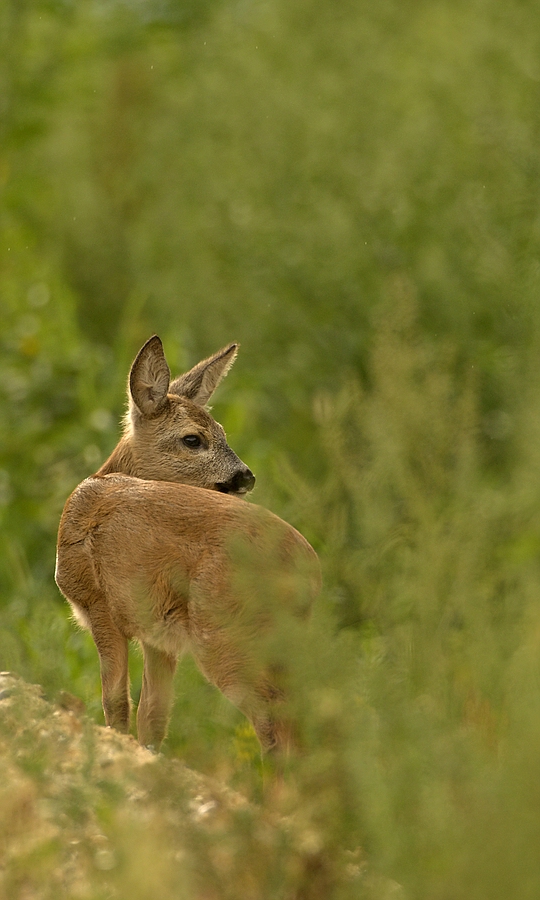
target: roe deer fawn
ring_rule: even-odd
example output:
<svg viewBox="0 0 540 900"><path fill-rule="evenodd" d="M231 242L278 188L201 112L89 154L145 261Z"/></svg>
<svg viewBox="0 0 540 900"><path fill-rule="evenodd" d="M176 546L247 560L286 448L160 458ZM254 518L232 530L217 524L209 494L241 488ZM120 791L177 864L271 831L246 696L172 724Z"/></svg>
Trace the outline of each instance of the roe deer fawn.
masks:
<svg viewBox="0 0 540 900"><path fill-rule="evenodd" d="M177 659L189 649L203 674L251 720L263 750L286 749L291 738L278 666L261 653L261 638L268 633L277 610L305 613L320 588L319 560L308 542L292 527L268 511L237 498L253 488L254 476L228 445L223 429L203 407L236 358L237 345L232 343L172 382L160 339L155 335L142 347L131 368L128 386L129 407L123 435L113 452L96 474L82 482L68 499L60 522L57 551L56 580L80 624L90 629L99 654L105 722L123 732L129 729L130 708L127 641L135 638L142 647L144 662L142 689L137 714L138 740L158 750L166 732L172 701L172 685Z"/></svg>

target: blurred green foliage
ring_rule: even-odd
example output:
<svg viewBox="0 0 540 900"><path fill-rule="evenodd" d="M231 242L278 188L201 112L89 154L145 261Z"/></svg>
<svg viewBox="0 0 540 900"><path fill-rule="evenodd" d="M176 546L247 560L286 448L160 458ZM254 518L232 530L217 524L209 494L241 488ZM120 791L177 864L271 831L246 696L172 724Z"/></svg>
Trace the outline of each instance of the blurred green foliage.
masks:
<svg viewBox="0 0 540 900"><path fill-rule="evenodd" d="M221 390L214 410L233 446L259 477L255 499L297 525L322 556L326 586L308 644L301 633L284 635L298 689L298 711L311 752L296 767L296 814L312 825L328 855L362 845L377 868L403 885L409 898L537 898L540 891L538 765L540 754L540 365L539 139L540 30L537 3L499 0L383 0L376 4L343 0L0 0L0 665L41 683L50 696L62 687L80 695L100 721L98 666L92 640L73 628L53 580L56 527L64 501L77 482L96 469L117 441L129 362L150 333L159 332L175 374L231 340L242 342L240 359ZM242 718L184 662L167 751L256 795L261 788L257 745ZM323 896L359 896L329 882ZM134 695L140 683L140 659L133 657Z"/></svg>

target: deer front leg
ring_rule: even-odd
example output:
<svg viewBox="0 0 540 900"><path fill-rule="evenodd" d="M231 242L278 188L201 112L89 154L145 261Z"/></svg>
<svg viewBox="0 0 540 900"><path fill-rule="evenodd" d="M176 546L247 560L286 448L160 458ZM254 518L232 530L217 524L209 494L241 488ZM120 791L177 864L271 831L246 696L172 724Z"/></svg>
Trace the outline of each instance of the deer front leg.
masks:
<svg viewBox="0 0 540 900"><path fill-rule="evenodd" d="M137 732L139 742L143 745L158 750L166 734L173 698L173 680L177 661L176 657L159 650L141 641L144 661L142 688L137 714Z"/></svg>
<svg viewBox="0 0 540 900"><path fill-rule="evenodd" d="M284 691L266 673L262 673L255 654L229 639L224 631L217 629L213 632L209 628L204 635L204 639L198 638L192 631L190 649L202 674L224 694L249 720L253 726L264 754L270 753L275 756L287 755L294 746L292 725L287 717Z"/></svg>
<svg viewBox="0 0 540 900"><path fill-rule="evenodd" d="M254 689L246 695L238 705L241 710L251 722L259 740L263 753L272 755L275 759L287 759L293 751L298 751L299 747L295 725L287 708L286 697L283 689L264 676Z"/></svg>

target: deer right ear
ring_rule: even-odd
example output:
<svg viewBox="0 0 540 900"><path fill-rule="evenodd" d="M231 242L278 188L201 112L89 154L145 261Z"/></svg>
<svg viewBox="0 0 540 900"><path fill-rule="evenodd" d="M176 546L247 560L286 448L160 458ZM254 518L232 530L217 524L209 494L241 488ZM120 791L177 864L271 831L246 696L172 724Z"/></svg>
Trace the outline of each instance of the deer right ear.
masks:
<svg viewBox="0 0 540 900"><path fill-rule="evenodd" d="M129 378L129 394L134 404L145 417L152 417L160 413L166 404L170 378L170 371L164 355L162 342L158 336L154 334L140 350L131 367Z"/></svg>

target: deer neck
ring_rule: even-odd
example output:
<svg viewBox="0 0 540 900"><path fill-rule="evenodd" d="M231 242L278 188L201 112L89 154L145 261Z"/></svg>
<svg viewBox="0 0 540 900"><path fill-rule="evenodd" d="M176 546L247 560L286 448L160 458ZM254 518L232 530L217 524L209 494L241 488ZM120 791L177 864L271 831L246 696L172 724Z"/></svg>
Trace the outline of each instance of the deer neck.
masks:
<svg viewBox="0 0 540 900"><path fill-rule="evenodd" d="M140 477L137 470L137 462L131 444L126 434L119 442L109 457L96 473L97 477L115 473L119 473L135 477Z"/></svg>

